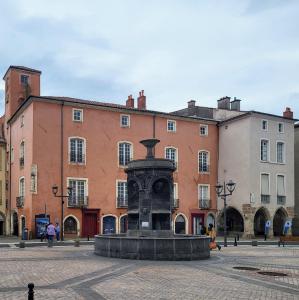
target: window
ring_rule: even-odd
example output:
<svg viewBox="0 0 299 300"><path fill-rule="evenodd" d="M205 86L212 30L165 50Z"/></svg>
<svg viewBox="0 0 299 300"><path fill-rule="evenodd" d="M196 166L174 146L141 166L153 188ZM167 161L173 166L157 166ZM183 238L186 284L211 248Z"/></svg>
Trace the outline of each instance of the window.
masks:
<svg viewBox="0 0 299 300"><path fill-rule="evenodd" d="M203 136L207 136L208 134L208 125L200 125L200 135Z"/></svg>
<svg viewBox="0 0 299 300"><path fill-rule="evenodd" d="M20 119L21 123L20 126L23 127L24 125L24 115L22 115Z"/></svg>
<svg viewBox="0 0 299 300"><path fill-rule="evenodd" d="M175 132L176 130L176 121L171 120L167 120L167 131L170 132Z"/></svg>
<svg viewBox="0 0 299 300"><path fill-rule="evenodd" d="M179 203L178 190L178 183L174 183L173 186L173 196L174 200L173 198L174 201L173 206L174 208L178 208L179 207Z"/></svg>
<svg viewBox="0 0 299 300"><path fill-rule="evenodd" d="M121 127L130 127L130 116L128 115L121 115L120 120Z"/></svg>
<svg viewBox="0 0 299 300"><path fill-rule="evenodd" d="M81 109L73 109L73 121L76 122L83 122L83 110Z"/></svg>
<svg viewBox="0 0 299 300"><path fill-rule="evenodd" d="M206 151L200 151L199 154L198 160L199 168L199 172L209 172L209 164L208 166L209 160L209 153Z"/></svg>
<svg viewBox="0 0 299 300"><path fill-rule="evenodd" d="M172 147L169 147L165 149L165 158L173 161L177 168L177 149Z"/></svg>
<svg viewBox="0 0 299 300"><path fill-rule="evenodd" d="M261 174L261 202L264 203L269 203L270 201L270 189L269 174Z"/></svg>
<svg viewBox="0 0 299 300"><path fill-rule="evenodd" d="M269 144L268 140L261 140L261 161L268 161L268 152L269 150L268 147L269 149L268 144Z"/></svg>
<svg viewBox="0 0 299 300"><path fill-rule="evenodd" d="M277 175L277 195L280 196L285 196L285 179L283 175Z"/></svg>
<svg viewBox="0 0 299 300"><path fill-rule="evenodd" d="M71 216L67 218L64 222L64 233L69 234L77 234L77 224L76 220L72 217Z"/></svg>
<svg viewBox="0 0 299 300"><path fill-rule="evenodd" d="M37 165L32 165L31 170L30 191L33 193L37 193Z"/></svg>
<svg viewBox="0 0 299 300"><path fill-rule="evenodd" d="M11 151L11 163L15 162L14 161L14 149L12 146Z"/></svg>
<svg viewBox="0 0 299 300"><path fill-rule="evenodd" d="M282 123L278 123L278 131L279 133L283 133L284 131L284 124Z"/></svg>
<svg viewBox="0 0 299 300"><path fill-rule="evenodd" d="M70 197L68 199L68 206L72 207L73 206L77 207L86 206L87 204L87 180L83 179L69 179L68 182L68 187L71 187L72 189Z"/></svg>
<svg viewBox="0 0 299 300"><path fill-rule="evenodd" d="M69 158L70 156L70 162L73 163L79 163L84 164L85 162L85 140L81 138L70 138L70 146L69 144L70 153Z"/></svg>
<svg viewBox="0 0 299 300"><path fill-rule="evenodd" d="M210 207L210 199L209 185L199 185L198 188L198 194L199 204L199 208L205 209Z"/></svg>
<svg viewBox="0 0 299 300"><path fill-rule="evenodd" d="M282 142L277 142L277 163L284 163L284 143Z"/></svg>
<svg viewBox="0 0 299 300"><path fill-rule="evenodd" d="M121 142L123 143L119 143L119 162L119 166L126 166L131 159L132 159L132 146L131 144L126 142Z"/></svg>
<svg viewBox="0 0 299 300"><path fill-rule="evenodd" d="M23 176L21 179L20 177L19 184L19 197L24 197L25 195L25 179Z"/></svg>
<svg viewBox="0 0 299 300"><path fill-rule="evenodd" d="M20 145L20 167L24 167L24 163L25 149L25 143L23 140Z"/></svg>
<svg viewBox="0 0 299 300"><path fill-rule="evenodd" d="M128 205L128 197L127 182L125 181L117 181L117 207L119 208L123 207L127 207Z"/></svg>
<svg viewBox="0 0 299 300"><path fill-rule="evenodd" d="M27 75L21 75L20 80L21 80L21 84L24 85L28 85L29 81L29 76Z"/></svg>
<svg viewBox="0 0 299 300"><path fill-rule="evenodd" d="M268 129L268 121L266 120L262 120L262 130L263 130L267 131Z"/></svg>

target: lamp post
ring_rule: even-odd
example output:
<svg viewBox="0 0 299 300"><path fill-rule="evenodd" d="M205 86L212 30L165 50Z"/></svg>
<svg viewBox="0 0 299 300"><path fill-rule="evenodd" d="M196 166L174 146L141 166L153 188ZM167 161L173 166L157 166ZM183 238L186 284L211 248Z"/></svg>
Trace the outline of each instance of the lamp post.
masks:
<svg viewBox="0 0 299 300"><path fill-rule="evenodd" d="M72 187L67 187L68 193L68 195L62 195L64 194L58 195L57 196L58 191L58 187L55 183L52 187L52 192L55 197L61 198L61 241L65 240L64 239L64 226L63 222L64 214L64 198L69 198L71 196L72 192Z"/></svg>
<svg viewBox="0 0 299 300"><path fill-rule="evenodd" d="M216 186L216 192L219 198L220 196L224 201L224 242L224 247L227 247L227 226L226 211L227 205L226 201L226 197L232 195L233 191L235 190L236 184L232 180L228 180L230 181L226 184L225 185L225 180L222 186L219 182Z"/></svg>

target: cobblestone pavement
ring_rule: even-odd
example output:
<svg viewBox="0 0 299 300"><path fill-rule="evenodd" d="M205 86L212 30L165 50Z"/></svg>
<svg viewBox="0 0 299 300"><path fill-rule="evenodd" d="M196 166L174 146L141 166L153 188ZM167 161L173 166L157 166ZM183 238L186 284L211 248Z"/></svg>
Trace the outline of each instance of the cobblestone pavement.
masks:
<svg viewBox="0 0 299 300"><path fill-rule="evenodd" d="M0 299L27 299L27 284L32 281L35 285L35 299L164 299L290 299L299 299L299 247L290 247L280 248L272 246L253 247L249 246L228 247L219 252L217 251L211 253L211 259L202 261L182 262L159 262L112 259L100 257L93 254L93 246L82 246L78 248L70 246L53 248L39 247L21 249L15 248L0 249ZM263 271L282 272L288 276L276 276L262 275L254 271L233 269L237 266L256 267Z"/></svg>

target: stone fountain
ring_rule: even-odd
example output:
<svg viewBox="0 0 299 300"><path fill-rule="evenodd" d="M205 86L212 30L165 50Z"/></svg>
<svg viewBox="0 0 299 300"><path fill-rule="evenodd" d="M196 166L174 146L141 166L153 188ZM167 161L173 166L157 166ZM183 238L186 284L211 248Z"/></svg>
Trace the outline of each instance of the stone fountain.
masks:
<svg viewBox="0 0 299 300"><path fill-rule="evenodd" d="M95 254L102 256L131 259L164 260L192 260L205 259L210 257L209 243L209 238L205 236L181 235L174 235L172 228L172 213L174 209L173 180L173 173L176 168L173 161L167 159L155 158L154 153L154 147L160 141L156 139L149 139L140 141L147 149L147 155L145 159L135 160L129 162L126 171L127 175L128 195L128 229L126 235L99 235L95 236Z"/></svg>

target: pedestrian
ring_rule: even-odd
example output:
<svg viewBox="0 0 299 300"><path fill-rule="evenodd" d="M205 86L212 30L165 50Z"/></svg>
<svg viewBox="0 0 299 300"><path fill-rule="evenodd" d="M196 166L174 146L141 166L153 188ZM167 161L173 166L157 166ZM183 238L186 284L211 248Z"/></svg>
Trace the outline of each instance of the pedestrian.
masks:
<svg viewBox="0 0 299 300"><path fill-rule="evenodd" d="M58 222L57 221L55 228L56 236L56 240L59 241L60 241L60 227Z"/></svg>
<svg viewBox="0 0 299 300"><path fill-rule="evenodd" d="M48 247L52 247L53 245L53 240L55 233L55 226L50 222L47 228L48 242Z"/></svg>
<svg viewBox="0 0 299 300"><path fill-rule="evenodd" d="M210 223L209 226L208 231L208 235L209 235L211 239L210 245L209 245L211 250L216 248L217 247L219 251L221 250L221 246L217 243L216 242L216 232L214 228L213 224Z"/></svg>
<svg viewBox="0 0 299 300"><path fill-rule="evenodd" d="M206 226L203 225L201 229L201 233L202 235L206 235L207 231Z"/></svg>

